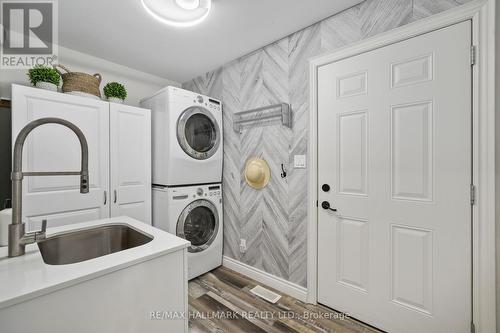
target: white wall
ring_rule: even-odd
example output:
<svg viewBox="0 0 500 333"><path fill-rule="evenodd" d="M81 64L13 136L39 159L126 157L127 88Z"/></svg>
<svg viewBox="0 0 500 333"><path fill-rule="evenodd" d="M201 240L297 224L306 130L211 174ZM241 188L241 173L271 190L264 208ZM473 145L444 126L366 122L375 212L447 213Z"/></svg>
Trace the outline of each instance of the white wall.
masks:
<svg viewBox="0 0 500 333"><path fill-rule="evenodd" d="M139 71L99 58L86 54L62 47L59 47L59 62L70 70L83 72L91 74L100 73L104 79L101 85L101 93L104 86L107 82L116 81L124 84L127 90L128 94L125 104L138 106L140 99L148 96L167 85L180 86L180 83ZM27 70L10 70L2 69L0 72L0 98L6 99L10 99L11 93L11 83L30 85L26 74Z"/></svg>

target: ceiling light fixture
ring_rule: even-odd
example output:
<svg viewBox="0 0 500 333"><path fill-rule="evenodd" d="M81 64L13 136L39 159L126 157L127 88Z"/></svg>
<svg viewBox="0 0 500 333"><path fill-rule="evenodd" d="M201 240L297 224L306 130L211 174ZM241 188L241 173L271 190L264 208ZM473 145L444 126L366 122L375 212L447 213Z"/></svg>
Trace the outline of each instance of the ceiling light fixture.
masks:
<svg viewBox="0 0 500 333"><path fill-rule="evenodd" d="M211 7L211 0L141 0L143 6L148 13L156 19L166 24L179 27L187 27L195 25L203 21L209 14Z"/></svg>
<svg viewBox="0 0 500 333"><path fill-rule="evenodd" d="M174 1L178 4L177 5L187 10L193 10L197 9L200 5L200 0L176 0Z"/></svg>

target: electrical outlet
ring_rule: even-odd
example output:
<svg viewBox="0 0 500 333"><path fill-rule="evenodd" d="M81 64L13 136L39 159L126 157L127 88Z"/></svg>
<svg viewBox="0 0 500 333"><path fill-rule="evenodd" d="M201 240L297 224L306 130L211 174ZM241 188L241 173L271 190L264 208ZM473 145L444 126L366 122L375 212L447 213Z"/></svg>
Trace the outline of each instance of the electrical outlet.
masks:
<svg viewBox="0 0 500 333"><path fill-rule="evenodd" d="M294 168L300 168L305 169L306 167L306 155L294 155Z"/></svg>
<svg viewBox="0 0 500 333"><path fill-rule="evenodd" d="M240 239L240 252L242 253L246 253L247 248L246 243L246 239Z"/></svg>

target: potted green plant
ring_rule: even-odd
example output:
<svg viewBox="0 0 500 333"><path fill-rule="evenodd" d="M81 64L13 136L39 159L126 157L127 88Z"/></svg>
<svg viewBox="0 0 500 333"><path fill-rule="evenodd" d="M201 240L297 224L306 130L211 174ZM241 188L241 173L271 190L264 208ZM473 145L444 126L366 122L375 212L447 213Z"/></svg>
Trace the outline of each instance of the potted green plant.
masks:
<svg viewBox="0 0 500 333"><path fill-rule="evenodd" d="M105 85L103 89L104 94L108 100L108 101L118 103L123 103L123 102L127 96L127 92L124 86L124 85L121 84L117 82L110 82Z"/></svg>
<svg viewBox="0 0 500 333"><path fill-rule="evenodd" d="M46 66L40 65L35 65L33 68L29 69L27 74L32 85L38 88L40 88L53 91L57 91L60 81L60 76L58 72L52 68Z"/></svg>

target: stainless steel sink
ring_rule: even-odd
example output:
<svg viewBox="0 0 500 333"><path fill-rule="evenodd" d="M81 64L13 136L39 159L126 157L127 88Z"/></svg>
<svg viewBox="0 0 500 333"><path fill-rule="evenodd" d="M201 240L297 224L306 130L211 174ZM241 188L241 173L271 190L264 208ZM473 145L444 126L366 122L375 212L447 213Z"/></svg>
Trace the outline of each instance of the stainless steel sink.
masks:
<svg viewBox="0 0 500 333"><path fill-rule="evenodd" d="M37 243L45 263L51 265L60 265L76 263L132 248L145 244L153 240L154 238L126 225L118 224L114 224L70 232L52 236Z"/></svg>

